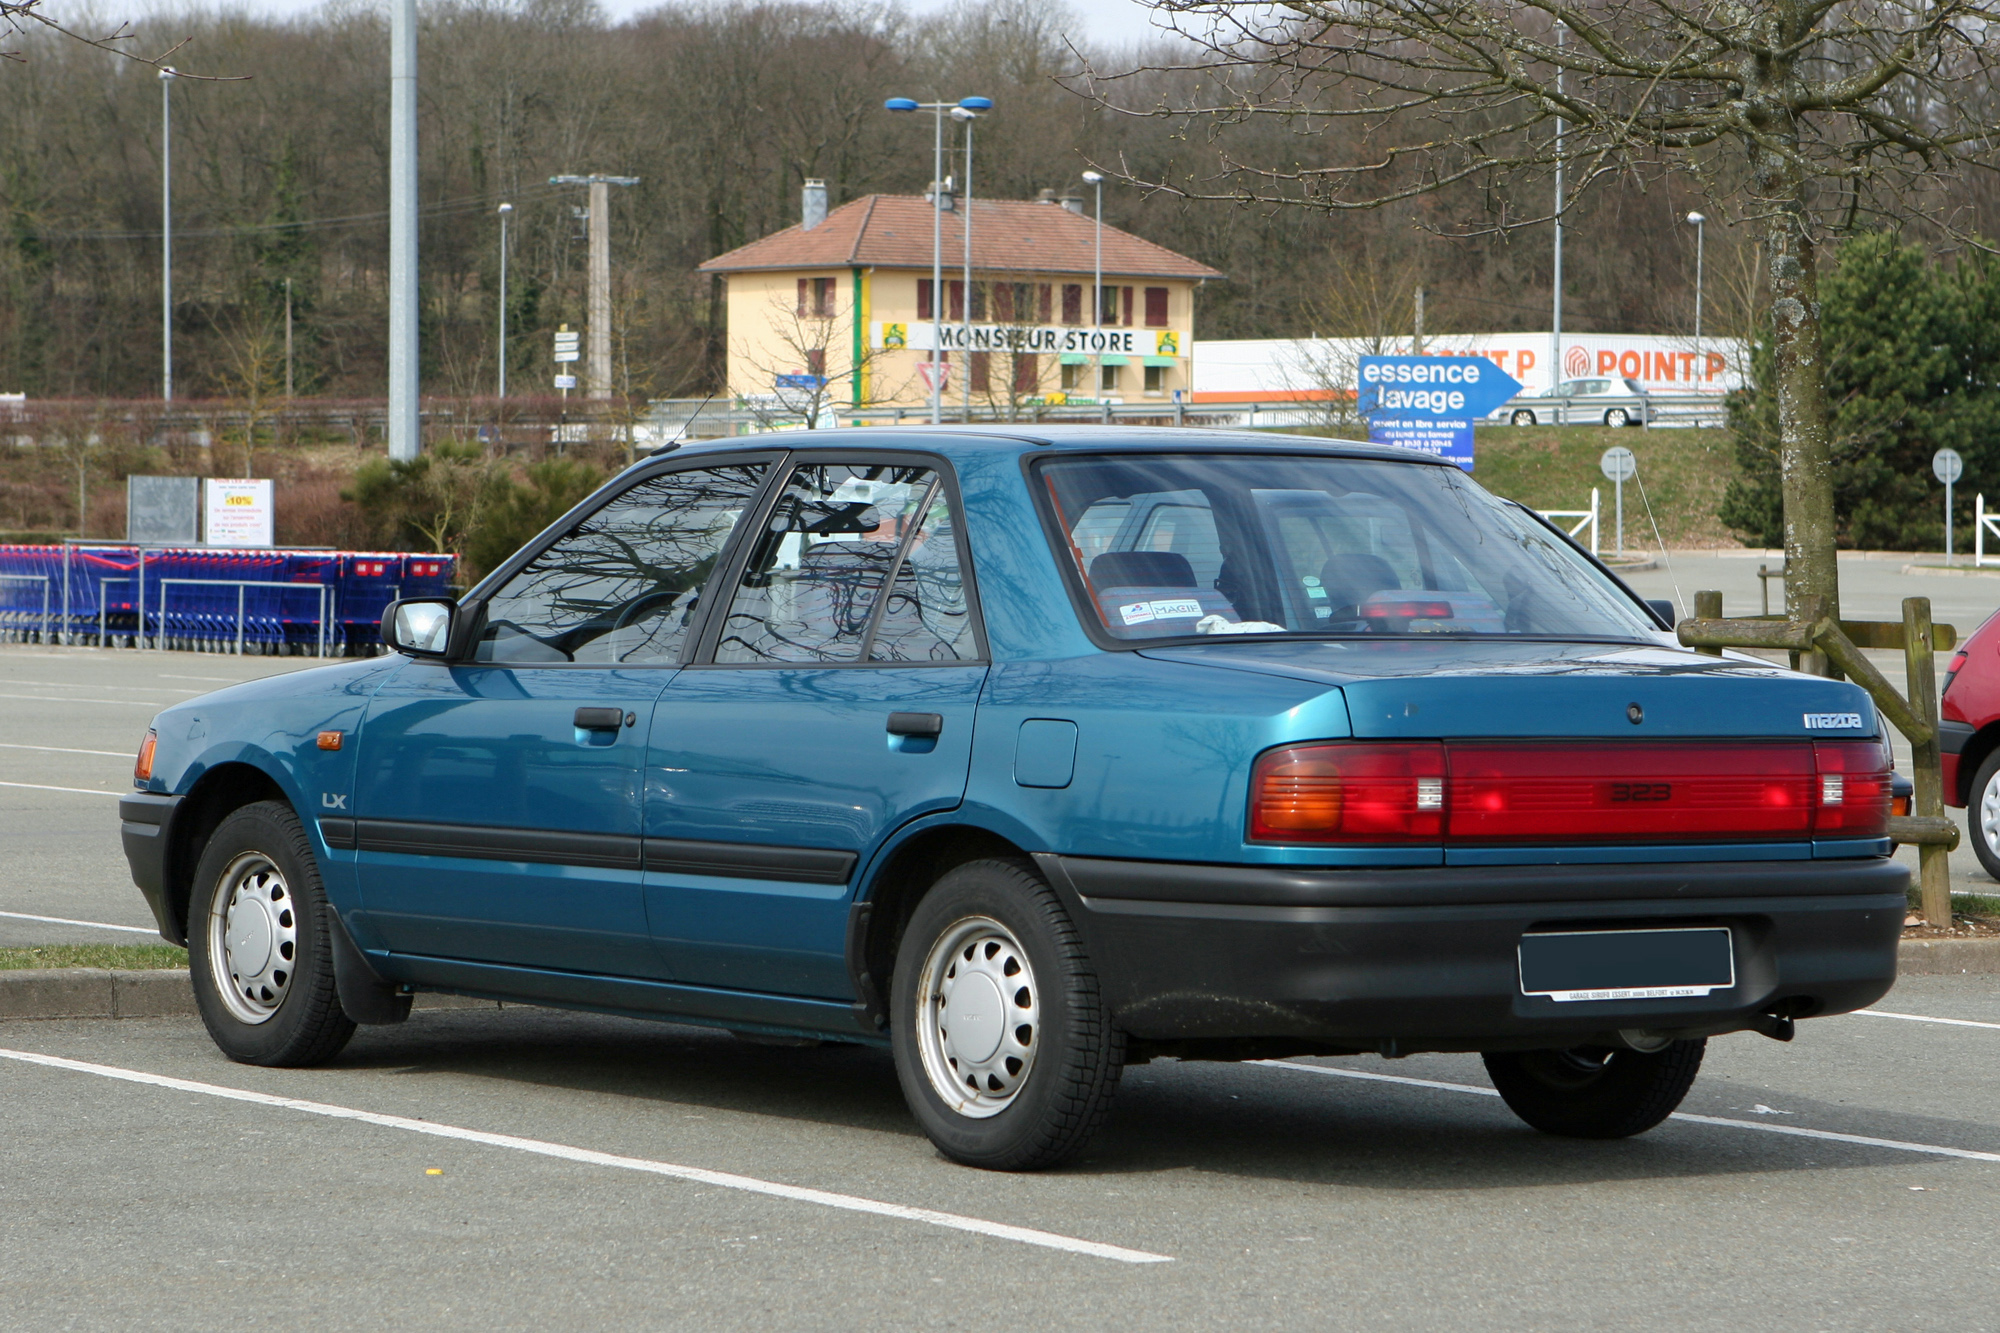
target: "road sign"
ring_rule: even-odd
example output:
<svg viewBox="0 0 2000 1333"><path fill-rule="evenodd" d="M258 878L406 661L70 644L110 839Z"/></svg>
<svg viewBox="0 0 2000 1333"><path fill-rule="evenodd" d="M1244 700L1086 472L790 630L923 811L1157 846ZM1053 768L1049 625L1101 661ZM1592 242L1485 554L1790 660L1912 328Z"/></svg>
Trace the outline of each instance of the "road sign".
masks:
<svg viewBox="0 0 2000 1333"><path fill-rule="evenodd" d="M919 363L918 370L927 391L935 387L941 392L949 387L951 367L950 362L934 363L926 361ZM933 386L933 374L935 370L937 383Z"/></svg>
<svg viewBox="0 0 2000 1333"><path fill-rule="evenodd" d="M1616 483L1621 483L1632 478L1636 472L1636 458L1629 448L1619 446L1607 449L1600 459L1600 469L1606 478Z"/></svg>
<svg viewBox="0 0 2000 1333"><path fill-rule="evenodd" d="M1963 474L1963 460L1958 452L1949 448L1941 448L1933 454L1932 465L1934 474L1940 482L1950 485L1957 482Z"/></svg>
<svg viewBox="0 0 2000 1333"><path fill-rule="evenodd" d="M1518 393L1521 384L1485 357L1363 356L1358 361L1357 408L1369 422L1369 440L1440 456L1470 472L1474 467L1473 423Z"/></svg>
<svg viewBox="0 0 2000 1333"><path fill-rule="evenodd" d="M553 360L558 363L571 363L580 360L580 333L569 331L565 324L554 335L554 349Z"/></svg>
<svg viewBox="0 0 2000 1333"><path fill-rule="evenodd" d="M577 377L572 374L559 374L554 377L554 387L563 390L573 389L577 387Z"/></svg>

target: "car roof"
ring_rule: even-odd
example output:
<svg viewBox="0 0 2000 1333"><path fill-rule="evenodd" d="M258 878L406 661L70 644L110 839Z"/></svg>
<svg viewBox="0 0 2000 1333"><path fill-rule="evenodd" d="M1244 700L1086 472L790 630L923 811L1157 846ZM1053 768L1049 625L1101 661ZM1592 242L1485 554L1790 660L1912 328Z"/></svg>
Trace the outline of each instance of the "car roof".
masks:
<svg viewBox="0 0 2000 1333"><path fill-rule="evenodd" d="M882 425L820 430L794 429L700 441L650 455L646 462L667 457L777 448L806 452L915 448L948 456L995 451L1018 453L1107 452L1186 452L1301 453L1382 460L1421 466L1455 466L1446 460L1395 446L1346 439L1252 431L1199 428L1122 426L1114 424L1022 424L995 423L967 425Z"/></svg>

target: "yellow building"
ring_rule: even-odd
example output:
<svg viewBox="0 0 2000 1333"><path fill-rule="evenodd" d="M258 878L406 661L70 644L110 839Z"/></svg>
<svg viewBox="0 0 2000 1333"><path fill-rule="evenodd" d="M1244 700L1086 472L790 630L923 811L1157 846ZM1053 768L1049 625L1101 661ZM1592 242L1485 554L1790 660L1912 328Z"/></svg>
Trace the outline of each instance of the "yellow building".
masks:
<svg viewBox="0 0 2000 1333"><path fill-rule="evenodd" d="M975 200L971 205L971 284L966 285L965 202L947 195L941 218L942 302L933 291L933 206L929 197L873 195L827 211L823 184L807 182L803 223L707 261L699 271L727 277L727 389L738 402L784 415L817 415L857 407L923 407L929 403L934 336L944 376L943 401L956 414L970 393L976 412L1007 415L1038 404L1170 401L1189 387L1196 289L1222 273L1127 232L1103 226L1101 319L1089 299L1100 231L1075 200Z"/></svg>

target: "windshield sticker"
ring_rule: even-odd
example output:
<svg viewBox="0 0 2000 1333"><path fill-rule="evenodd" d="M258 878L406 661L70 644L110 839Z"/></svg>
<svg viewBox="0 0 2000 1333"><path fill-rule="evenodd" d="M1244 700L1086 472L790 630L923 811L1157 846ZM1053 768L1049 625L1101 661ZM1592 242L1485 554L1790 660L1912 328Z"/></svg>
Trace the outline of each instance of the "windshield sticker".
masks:
<svg viewBox="0 0 2000 1333"><path fill-rule="evenodd" d="M1863 725L1861 715L1857 713L1807 713L1803 715L1804 729L1813 730L1860 729Z"/></svg>
<svg viewBox="0 0 2000 1333"><path fill-rule="evenodd" d="M1123 623L1128 626L1152 621L1155 617L1151 602L1140 602L1119 607Z"/></svg>
<svg viewBox="0 0 2000 1333"><path fill-rule="evenodd" d="M1123 605L1118 608L1124 624L1128 626L1147 623L1157 619L1199 618L1205 614L1198 599L1159 599Z"/></svg>

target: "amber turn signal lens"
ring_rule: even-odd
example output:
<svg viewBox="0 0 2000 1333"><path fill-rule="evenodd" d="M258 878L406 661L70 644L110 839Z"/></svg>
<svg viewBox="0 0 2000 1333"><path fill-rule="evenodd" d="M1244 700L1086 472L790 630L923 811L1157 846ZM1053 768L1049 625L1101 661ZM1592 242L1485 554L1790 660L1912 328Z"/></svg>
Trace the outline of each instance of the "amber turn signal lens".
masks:
<svg viewBox="0 0 2000 1333"><path fill-rule="evenodd" d="M337 751L342 748L343 738L343 732L336 730L318 732L317 745L321 751Z"/></svg>
<svg viewBox="0 0 2000 1333"><path fill-rule="evenodd" d="M149 730L143 740L135 762L134 776L137 781L147 781L151 778L157 741L157 730Z"/></svg>

